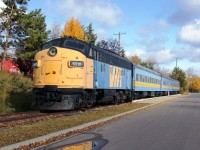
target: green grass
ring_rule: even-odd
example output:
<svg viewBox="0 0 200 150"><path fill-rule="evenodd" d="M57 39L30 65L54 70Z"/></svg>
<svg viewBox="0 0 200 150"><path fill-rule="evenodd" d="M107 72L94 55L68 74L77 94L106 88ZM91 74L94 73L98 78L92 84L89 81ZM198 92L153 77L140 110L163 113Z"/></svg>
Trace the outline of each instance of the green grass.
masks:
<svg viewBox="0 0 200 150"><path fill-rule="evenodd" d="M0 135L0 145L1 147L7 145L15 143L33 138L44 135L54 132L72 127L86 123L96 120L115 115L124 112L142 107L147 105L149 104L135 103L126 103L128 104L118 105L114 107L107 108L103 110L92 111L92 113L89 111L73 116L61 117L63 118L50 119L46 121L36 123L32 124L29 124L21 126L4 129L1 130Z"/></svg>

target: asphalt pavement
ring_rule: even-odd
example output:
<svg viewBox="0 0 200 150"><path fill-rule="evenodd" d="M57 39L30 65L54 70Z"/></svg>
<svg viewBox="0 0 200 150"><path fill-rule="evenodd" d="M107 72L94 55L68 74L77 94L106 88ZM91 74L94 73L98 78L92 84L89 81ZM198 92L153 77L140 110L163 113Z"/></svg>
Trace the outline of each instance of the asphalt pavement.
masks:
<svg viewBox="0 0 200 150"><path fill-rule="evenodd" d="M88 131L84 133L75 135L42 147L37 149L49 149L72 148L82 147L80 148L99 150L97 149L110 150L124 150L122 149L131 150L200 150L200 94L192 94L188 96L180 96L176 99L169 102L165 104L142 111L133 114L118 120L112 123L104 125L95 129ZM160 99L152 99L151 102L155 101Z"/></svg>

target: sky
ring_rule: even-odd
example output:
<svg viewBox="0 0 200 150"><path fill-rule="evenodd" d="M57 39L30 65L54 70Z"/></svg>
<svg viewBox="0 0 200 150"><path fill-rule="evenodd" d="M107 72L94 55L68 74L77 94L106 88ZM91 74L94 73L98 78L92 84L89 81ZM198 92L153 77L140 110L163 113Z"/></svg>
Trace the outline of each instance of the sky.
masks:
<svg viewBox="0 0 200 150"><path fill-rule="evenodd" d="M177 66L185 71L189 68L193 68L195 74L200 75L200 0L156 0L152 1L142 0L55 0L45 0L41 1L37 0L31 0L28 4L28 11L31 11L35 9L42 9L42 13L46 16L46 22L49 30L54 22L59 23L63 29L67 21L74 17L78 19L82 25L87 26L92 23L94 30L98 37L98 39L96 40L107 39L111 37L118 38L117 33L127 33L121 35L121 45L126 51L126 56L138 55L143 60L154 60L162 67L170 71L176 66L176 58L177 60ZM0 7L3 5L1 0L0 1Z"/></svg>

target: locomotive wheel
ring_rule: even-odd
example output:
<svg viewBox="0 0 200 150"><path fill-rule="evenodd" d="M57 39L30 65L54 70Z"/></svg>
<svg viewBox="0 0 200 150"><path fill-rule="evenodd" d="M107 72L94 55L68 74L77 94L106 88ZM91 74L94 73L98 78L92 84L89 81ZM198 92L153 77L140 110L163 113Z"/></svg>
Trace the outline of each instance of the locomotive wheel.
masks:
<svg viewBox="0 0 200 150"><path fill-rule="evenodd" d="M90 108L90 107L94 106L93 94L88 94L88 97L86 101L86 108Z"/></svg>
<svg viewBox="0 0 200 150"><path fill-rule="evenodd" d="M118 96L114 96L113 100L113 104L118 104L120 101L120 97Z"/></svg>

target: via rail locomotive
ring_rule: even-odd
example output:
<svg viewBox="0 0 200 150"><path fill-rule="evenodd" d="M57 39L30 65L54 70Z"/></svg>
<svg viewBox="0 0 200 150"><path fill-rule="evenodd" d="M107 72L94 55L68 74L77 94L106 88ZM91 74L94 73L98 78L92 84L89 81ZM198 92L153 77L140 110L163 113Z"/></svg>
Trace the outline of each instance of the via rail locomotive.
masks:
<svg viewBox="0 0 200 150"><path fill-rule="evenodd" d="M52 40L44 44L41 51L38 52L35 56L33 64L33 105L39 106L40 110L70 110L82 107L90 107L98 103L106 102L115 103L130 101L137 98L159 96L170 94L177 94L180 89L180 85L178 81L168 77L165 77L158 73L133 63L129 60L118 55L109 50L103 49L74 38L65 37Z"/></svg>

